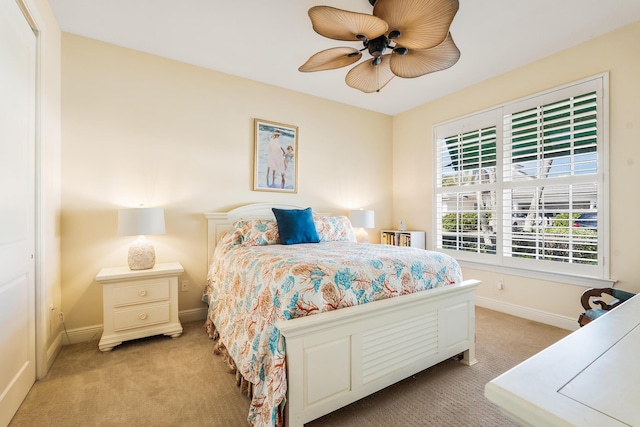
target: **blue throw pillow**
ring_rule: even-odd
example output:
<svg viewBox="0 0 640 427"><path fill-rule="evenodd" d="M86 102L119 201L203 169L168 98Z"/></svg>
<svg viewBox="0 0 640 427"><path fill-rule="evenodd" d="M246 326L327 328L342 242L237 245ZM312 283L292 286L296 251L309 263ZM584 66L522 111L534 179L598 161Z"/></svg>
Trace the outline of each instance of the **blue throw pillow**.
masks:
<svg viewBox="0 0 640 427"><path fill-rule="evenodd" d="M303 243L319 243L319 238L316 229L311 208L301 210L297 209L286 210L282 209L272 208L277 224L281 244L287 245Z"/></svg>

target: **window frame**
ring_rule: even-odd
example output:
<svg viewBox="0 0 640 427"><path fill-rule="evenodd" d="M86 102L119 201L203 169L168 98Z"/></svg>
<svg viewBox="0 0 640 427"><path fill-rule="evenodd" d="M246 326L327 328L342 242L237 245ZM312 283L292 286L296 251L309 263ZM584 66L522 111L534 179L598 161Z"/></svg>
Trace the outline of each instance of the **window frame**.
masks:
<svg viewBox="0 0 640 427"><path fill-rule="evenodd" d="M609 184L609 73L603 73L563 85L444 122L436 124L432 127L434 173L436 174L433 184L433 231L431 241L432 248L455 257L463 266L478 269L484 269L528 277L542 278L587 286L610 286L615 282L610 279ZM504 156L504 136L503 119L508 114L525 110L530 107L545 105L591 91L596 91L598 113L597 118L597 173L593 181L598 187L597 201L598 223L598 264L585 269L578 264L510 257L502 253L505 240L503 225L503 213L506 212L503 201L504 192L508 188L513 188L513 181L505 185L503 181L503 166L507 161ZM468 132L495 126L496 134L496 184L473 184L474 190L495 190L496 194L495 210L496 246L496 254L487 254L439 248L439 242L443 232L439 224L439 216L442 194L446 194L446 187L440 187L439 175L443 165L442 148L443 139L458 133ZM547 185L552 185L554 178L546 178Z"/></svg>

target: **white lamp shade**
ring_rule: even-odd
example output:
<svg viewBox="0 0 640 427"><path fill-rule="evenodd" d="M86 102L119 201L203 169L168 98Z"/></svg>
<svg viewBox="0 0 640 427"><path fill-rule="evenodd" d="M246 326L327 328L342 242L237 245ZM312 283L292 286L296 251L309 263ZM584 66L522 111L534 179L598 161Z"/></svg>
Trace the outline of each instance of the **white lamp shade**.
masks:
<svg viewBox="0 0 640 427"><path fill-rule="evenodd" d="M127 236L131 235L135 235L139 236L137 240L130 244L128 254L128 265L131 270L140 270L154 268L156 258L154 247L149 241L144 238L144 235L161 234L165 234L164 210L161 208L131 208L118 210L118 234Z"/></svg>
<svg viewBox="0 0 640 427"><path fill-rule="evenodd" d="M142 235L165 234L165 229L164 212L163 208L132 208L128 209L120 209L118 212L118 235Z"/></svg>
<svg viewBox="0 0 640 427"><path fill-rule="evenodd" d="M374 219L374 210L361 210L353 210L349 211L349 217L353 227L358 228L374 228L375 224Z"/></svg>

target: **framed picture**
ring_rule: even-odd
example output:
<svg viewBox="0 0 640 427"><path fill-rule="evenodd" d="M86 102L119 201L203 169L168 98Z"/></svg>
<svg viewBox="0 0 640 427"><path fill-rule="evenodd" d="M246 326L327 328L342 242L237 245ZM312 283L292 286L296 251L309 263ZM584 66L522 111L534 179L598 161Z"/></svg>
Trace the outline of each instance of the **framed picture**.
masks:
<svg viewBox="0 0 640 427"><path fill-rule="evenodd" d="M298 127L254 118L255 145L254 162L254 180L253 191L269 191L297 193L298 185L297 181L298 171Z"/></svg>

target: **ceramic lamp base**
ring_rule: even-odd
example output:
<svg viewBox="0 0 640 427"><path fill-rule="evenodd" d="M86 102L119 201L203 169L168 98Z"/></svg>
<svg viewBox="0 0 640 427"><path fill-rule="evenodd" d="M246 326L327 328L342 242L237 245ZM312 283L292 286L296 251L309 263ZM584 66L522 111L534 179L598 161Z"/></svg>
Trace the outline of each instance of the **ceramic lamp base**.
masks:
<svg viewBox="0 0 640 427"><path fill-rule="evenodd" d="M362 228L358 228L355 233L355 236L358 243L367 243L369 242L369 238L368 234L366 230Z"/></svg>
<svg viewBox="0 0 640 427"><path fill-rule="evenodd" d="M147 239L141 236L129 246L128 255L128 265L131 270L139 270L150 269L154 267L156 257L154 247Z"/></svg>

